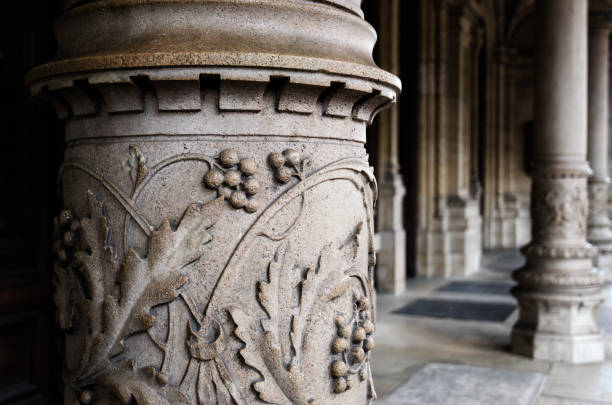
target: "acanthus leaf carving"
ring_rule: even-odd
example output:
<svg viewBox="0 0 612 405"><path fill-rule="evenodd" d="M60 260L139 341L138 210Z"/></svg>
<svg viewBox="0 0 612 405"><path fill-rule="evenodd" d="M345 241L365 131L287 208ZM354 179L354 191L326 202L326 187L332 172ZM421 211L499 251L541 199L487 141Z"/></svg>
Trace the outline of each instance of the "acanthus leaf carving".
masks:
<svg viewBox="0 0 612 405"><path fill-rule="evenodd" d="M152 226L136 207L137 194L131 198L118 198L132 218L137 214L144 222L143 233L148 236L146 256L129 249L121 262L116 256L106 210L93 194L88 192L89 211L85 217L77 219L72 211L66 211L58 218L56 279L59 293L56 300L64 319L59 321L68 336L76 330L81 338L73 337L71 343L82 342L85 347L77 367L69 367L64 378L76 396L81 395L81 404L113 401L107 395L115 396L123 404L138 403L157 405L189 403L215 403L221 405L246 405L245 387L236 384L231 366L234 349L223 325L228 311L235 324L233 332L245 345L240 352L247 367L258 371L262 378L252 383L257 396L264 402L280 404L313 404L318 395L307 383L313 366L309 362L313 355L319 355L318 330L312 329L328 303L346 295L357 278L365 295L371 294L369 280L354 267L364 226L360 222L343 242L325 246L306 268L297 264L298 251L292 252L289 243L282 242L295 228L297 221L281 234L271 237L264 232L266 221L273 211L265 212L250 237L262 236L281 244L268 267L267 279L258 283L255 307L258 303L264 315L245 314L242 309L202 305L190 290L183 268L200 258L212 236L207 231L222 214L224 195L205 204L190 204L176 226L167 221L158 226ZM144 369L136 369L136 362L123 361L134 357L133 350L143 343L140 336L124 345L124 339L144 331L162 353L163 362ZM188 154L183 158L207 162L212 169L220 165L237 165L230 152L221 153L212 164L208 157ZM186 350L188 362L183 373L177 373L175 352L178 344ZM150 181L158 170L181 159L172 157L159 164L141 182L138 191ZM303 158L294 177L311 182L322 182L320 177L303 178L302 170L307 164ZM167 326L153 324L163 307L168 309ZM304 186L290 191L302 200L299 217L304 206ZM107 189L115 196L119 189L103 178ZM351 174L361 179L362 172L349 167ZM373 390L368 379L368 399L373 400ZM360 375L371 378L368 365ZM73 166L86 173L94 173L90 168ZM150 358L139 360L140 366L149 364ZM351 302L350 298L342 298L341 306ZM323 377L328 371L320 370Z"/></svg>
<svg viewBox="0 0 612 405"><path fill-rule="evenodd" d="M308 267L302 279L297 283L291 282L292 272L299 272L299 267L289 265L288 245L282 245L277 249L274 259L269 263L267 281L259 281L257 299L266 316L260 319L247 314L238 308L230 308L230 313L237 326L234 333L246 345L240 352L246 364L259 372L263 380L254 383L253 387L262 401L273 404L292 404L305 405L313 403L317 400L310 395L306 381L308 381L307 362L311 355L308 351L313 350L309 343L310 336L313 331L313 322L326 304L346 294L352 284L351 268L339 272L338 267L346 266L345 260L354 260L353 249L344 245L339 248L329 245L323 248L314 267ZM295 308L285 307L294 291L298 291L298 302Z"/></svg>
<svg viewBox="0 0 612 405"><path fill-rule="evenodd" d="M56 237L62 237L56 245L57 262L56 267L55 282L58 292L71 292L68 299L56 293L60 324L66 330L73 328L73 314L76 306L85 325L79 325L81 331L85 330L87 335L83 340L84 347L78 367L69 371L71 382L76 388L98 382L103 385L116 371L112 358L123 351L123 340L136 333L145 331L153 325L155 318L151 312L152 307L170 302L178 297L180 288L188 281L183 268L201 257L204 252L204 245L212 239L207 229L214 225L224 204L223 196L206 204L193 204L189 206L175 230L167 220L151 233L147 257L141 257L133 249L128 252L122 265L117 266L112 246L109 226L101 203L89 192L89 216L76 221L71 211L65 210L56 222L58 226Z"/></svg>
<svg viewBox="0 0 612 405"><path fill-rule="evenodd" d="M224 198L219 198L205 205L199 206L195 204L189 206L179 225L175 231L171 228L169 221L164 221L160 227L151 233L148 257L142 258L133 250L129 251L119 273L120 297L107 295L104 305L104 331L96 336L91 359L92 366L110 355L117 355L122 349L124 338L138 332L143 331L151 327L155 319L149 310L154 306L172 301L178 296L178 289L187 282L187 277L181 272L182 268L199 258L204 253L203 245L212 239L207 230L215 223Z"/></svg>

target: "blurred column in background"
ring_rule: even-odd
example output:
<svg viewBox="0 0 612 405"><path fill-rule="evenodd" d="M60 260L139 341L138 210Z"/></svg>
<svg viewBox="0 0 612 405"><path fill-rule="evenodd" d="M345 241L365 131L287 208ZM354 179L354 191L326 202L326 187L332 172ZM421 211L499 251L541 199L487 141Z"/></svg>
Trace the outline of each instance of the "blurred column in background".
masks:
<svg viewBox="0 0 612 405"><path fill-rule="evenodd" d="M605 274L612 271L612 237L611 222L608 215L607 203L610 180L608 176L608 141L609 87L608 83L609 67L609 41L612 19L612 2L602 1L591 1L590 5L589 28L589 83L588 87L589 95L588 104L589 108L588 127L588 161L593 172L589 180L588 186L589 198L588 240L598 247L598 254L594 261L596 266L603 270Z"/></svg>
<svg viewBox="0 0 612 405"><path fill-rule="evenodd" d="M540 359L573 363L599 362L605 359L604 340L596 318L597 308L603 300L601 289L603 277L591 264L597 249L586 241L588 206L587 179L591 171L586 160L587 144L587 0L536 0L536 19L538 45L536 71L534 162L531 204L533 222L532 241L523 251L527 258L526 266L513 273L519 285L512 290L519 302L520 316L513 329L512 344L514 352Z"/></svg>
<svg viewBox="0 0 612 405"><path fill-rule="evenodd" d="M376 274L377 288L379 292L398 294L404 291L406 279L406 233L404 227L403 213L405 189L400 171L398 155L399 117L400 106L396 104L386 111L382 112L378 120L379 142L377 175L379 180L379 199L377 204L378 216L377 230L379 237L379 247ZM398 76L400 68L400 0L379 1L380 20L385 23L380 24L379 37L379 62L382 68Z"/></svg>

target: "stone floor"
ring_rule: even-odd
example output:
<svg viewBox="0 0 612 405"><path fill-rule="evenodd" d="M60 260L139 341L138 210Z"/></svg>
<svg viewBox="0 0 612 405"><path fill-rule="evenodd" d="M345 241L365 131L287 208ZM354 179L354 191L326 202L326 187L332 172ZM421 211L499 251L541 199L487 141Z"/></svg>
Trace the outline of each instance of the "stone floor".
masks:
<svg viewBox="0 0 612 405"><path fill-rule="evenodd" d="M410 280L406 293L400 296L378 295L376 346L373 358L373 372L380 405L489 405L577 405L612 404L612 284L605 287L609 298L599 312L600 321L607 334L607 361L602 364L575 366L533 360L509 353L511 327L516 319L515 301L507 292L512 283L510 276L512 269L520 267L524 259L516 252L497 252L484 255L482 271L466 280Z"/></svg>

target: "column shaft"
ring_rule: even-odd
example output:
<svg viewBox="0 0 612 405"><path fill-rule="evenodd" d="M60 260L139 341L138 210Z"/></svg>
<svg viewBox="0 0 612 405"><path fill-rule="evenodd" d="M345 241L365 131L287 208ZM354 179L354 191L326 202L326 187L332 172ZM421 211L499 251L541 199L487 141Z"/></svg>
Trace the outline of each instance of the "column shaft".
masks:
<svg viewBox="0 0 612 405"><path fill-rule="evenodd" d="M610 31L605 14L599 14L593 9L591 13L589 35L589 86L588 159L592 169L593 173L589 180L589 201L588 240L599 248L595 263L601 270L608 271L612 269L612 235L607 207L608 190L610 181L608 177L608 100L609 41Z"/></svg>
<svg viewBox="0 0 612 405"><path fill-rule="evenodd" d="M587 142L587 0L536 0L536 23L538 38L535 107L535 156L531 202L533 223L531 243L523 251L527 258L526 266L513 274L520 284L512 291L519 301L520 317L513 330L512 343L515 352L541 359L578 363L602 361L605 353L602 334L595 317L597 307L601 301L601 274L592 268L592 258L596 250L586 240L586 228L588 209L587 180L590 170L586 161Z"/></svg>
<svg viewBox="0 0 612 405"><path fill-rule="evenodd" d="M379 133L379 166L380 194L378 204L378 222L377 229L380 242L376 273L377 287L380 292L396 294L400 294L405 290L406 276L406 236L403 217L405 189L400 171L398 151L399 123L399 117L400 105L395 105L380 115L378 123ZM394 74L399 74L401 16L400 11L400 0L391 0L378 3L381 21L385 21L379 34L379 48L380 64L382 68Z"/></svg>
<svg viewBox="0 0 612 405"><path fill-rule="evenodd" d="M588 90L589 94L588 103L589 110L588 123L588 135L589 139L588 146L588 159L593 172L593 177L606 179L608 166L607 160L608 132L608 92L609 44L610 29L606 27L601 27L592 22L589 32L589 83Z"/></svg>

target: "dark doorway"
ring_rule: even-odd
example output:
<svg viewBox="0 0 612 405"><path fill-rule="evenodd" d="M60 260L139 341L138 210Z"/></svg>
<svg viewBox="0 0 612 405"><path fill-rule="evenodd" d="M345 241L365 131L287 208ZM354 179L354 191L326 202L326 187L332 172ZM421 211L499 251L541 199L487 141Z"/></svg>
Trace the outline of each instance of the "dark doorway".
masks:
<svg viewBox="0 0 612 405"><path fill-rule="evenodd" d="M55 194L55 179L62 155L63 137L61 128L50 111L33 103L24 85L25 74L33 67L51 58L54 54L53 23L61 11L60 0L24 0L15 2L4 1L0 6L0 99L3 134L0 138L1 157L0 162L0 240L0 404L59 404L59 367L51 292L51 259L49 250L53 215L59 210Z"/></svg>

